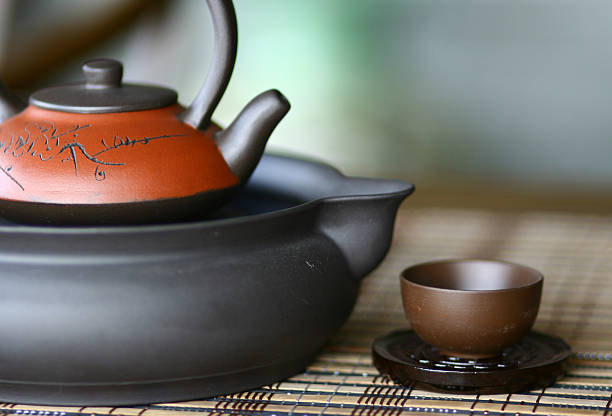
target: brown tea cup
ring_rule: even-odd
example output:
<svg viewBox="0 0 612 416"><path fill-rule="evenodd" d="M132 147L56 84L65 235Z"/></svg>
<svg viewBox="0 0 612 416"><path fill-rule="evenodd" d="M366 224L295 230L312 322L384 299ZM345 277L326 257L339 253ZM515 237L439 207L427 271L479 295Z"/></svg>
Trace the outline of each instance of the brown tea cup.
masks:
<svg viewBox="0 0 612 416"><path fill-rule="evenodd" d="M544 277L536 270L523 266L506 262L487 260L447 260L424 263L412 266L403 271L400 278L403 306L407 317L411 322L412 328L420 338L446 355L471 359L489 358L500 355L504 349L519 341L530 329L535 321L539 306Z"/></svg>

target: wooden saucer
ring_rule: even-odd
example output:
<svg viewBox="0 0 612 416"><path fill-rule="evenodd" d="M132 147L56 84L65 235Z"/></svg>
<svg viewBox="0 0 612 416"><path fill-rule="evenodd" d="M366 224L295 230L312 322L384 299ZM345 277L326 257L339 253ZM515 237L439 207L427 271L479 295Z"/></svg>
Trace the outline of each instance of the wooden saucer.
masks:
<svg viewBox="0 0 612 416"><path fill-rule="evenodd" d="M437 391L447 392L489 394L512 393L543 388L552 384L566 372L567 361L571 354L571 349L562 339L534 332L530 332L520 341L503 351L502 356L485 359L467 359L443 355L437 349L424 342L411 329L393 332L375 340L372 347L373 361L380 373L403 385Z"/></svg>

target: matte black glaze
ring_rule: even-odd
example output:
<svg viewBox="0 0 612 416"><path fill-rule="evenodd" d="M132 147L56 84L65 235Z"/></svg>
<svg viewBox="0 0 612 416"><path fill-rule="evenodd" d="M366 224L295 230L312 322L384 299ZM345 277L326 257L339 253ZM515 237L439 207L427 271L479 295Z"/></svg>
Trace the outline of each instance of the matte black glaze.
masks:
<svg viewBox="0 0 612 416"><path fill-rule="evenodd" d="M0 227L0 346L0 401L30 403L89 405L118 405L193 399L244 390L283 379L305 367L348 317L356 298L359 281L381 261L389 247L396 211L401 201L413 191L412 185L399 181L346 178L331 167L277 156L265 156L247 187L214 220L164 225L88 227L38 227L6 224Z"/></svg>
<svg viewBox="0 0 612 416"><path fill-rule="evenodd" d="M58 204L3 200L0 206L0 217L16 223L46 225L81 225L88 220L96 225L121 224L127 225L159 223L167 223L202 219L221 206L235 194L239 186L200 193L189 197L165 199L137 202L105 204Z"/></svg>
<svg viewBox="0 0 612 416"><path fill-rule="evenodd" d="M235 62L237 51L238 36L236 16L232 0L206 0L211 15L214 32L214 47L211 65L204 84L190 105L179 117L184 122L197 129L205 129L210 123L211 117L223 94L229 82Z"/></svg>
<svg viewBox="0 0 612 416"><path fill-rule="evenodd" d="M177 93L170 89L161 87L146 85L122 84L123 66L121 62L110 59L96 59L85 62L82 68L85 82L51 87L34 92L28 100L32 105L42 108L58 111L74 113L93 114L138 111L159 108L174 104L177 100Z"/></svg>
<svg viewBox="0 0 612 416"><path fill-rule="evenodd" d="M214 138L225 160L232 171L242 184L246 183L256 167L264 151L266 143L273 131L290 109L290 102L277 90L269 90L260 94L251 100L227 128L216 133Z"/></svg>

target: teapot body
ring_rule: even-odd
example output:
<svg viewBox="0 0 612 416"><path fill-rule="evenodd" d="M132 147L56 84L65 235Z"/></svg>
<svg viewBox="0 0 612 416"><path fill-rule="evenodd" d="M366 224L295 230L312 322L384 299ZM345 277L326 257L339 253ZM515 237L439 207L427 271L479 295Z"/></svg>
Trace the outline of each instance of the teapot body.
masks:
<svg viewBox="0 0 612 416"><path fill-rule="evenodd" d="M156 212L173 200L177 206L181 202L201 200L205 205L191 207L196 216L215 207L217 197L224 200L239 184L239 180L228 167L212 136L221 129L212 122L205 131L197 130L179 120L176 115L184 108L176 104L158 109L141 111L101 114L84 114L64 113L30 106L23 112L5 121L0 127L0 210L7 218L19 221L26 202L30 209L37 208L41 209L40 222L47 223L70 221L81 222L82 212L92 212L103 207L112 211L114 206L120 210L124 206L157 206ZM148 222L150 215L142 212L139 217L126 218L126 222ZM177 215L164 209L158 214L160 218L176 219ZM96 214L89 222L107 222ZM62 219L53 220L63 210Z"/></svg>
<svg viewBox="0 0 612 416"><path fill-rule="evenodd" d="M176 116L182 109L178 104L164 108L142 111L102 114L79 114L58 112L29 106L25 111L3 123L0 127L0 193L4 199L42 203L99 204L126 203L185 197L237 185L238 181L225 162L212 137L219 128L212 123L205 131L196 130L178 120Z"/></svg>

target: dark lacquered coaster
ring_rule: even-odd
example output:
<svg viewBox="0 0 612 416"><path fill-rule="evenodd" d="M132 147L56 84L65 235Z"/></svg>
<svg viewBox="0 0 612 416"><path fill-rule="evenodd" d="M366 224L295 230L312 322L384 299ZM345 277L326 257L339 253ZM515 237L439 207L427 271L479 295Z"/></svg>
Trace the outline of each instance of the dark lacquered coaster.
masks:
<svg viewBox="0 0 612 416"><path fill-rule="evenodd" d="M447 356L442 354L435 348L424 342L412 330L394 331L375 340L372 349L374 365L383 375L387 375L396 382L404 385L438 391L464 393L492 394L517 392L543 388L552 384L560 377L565 374L568 358L571 354L571 349L562 339L530 331L521 341L505 350L500 357L485 359L467 359Z"/></svg>

